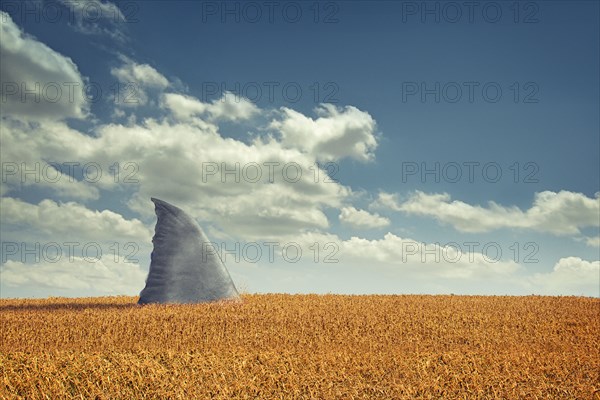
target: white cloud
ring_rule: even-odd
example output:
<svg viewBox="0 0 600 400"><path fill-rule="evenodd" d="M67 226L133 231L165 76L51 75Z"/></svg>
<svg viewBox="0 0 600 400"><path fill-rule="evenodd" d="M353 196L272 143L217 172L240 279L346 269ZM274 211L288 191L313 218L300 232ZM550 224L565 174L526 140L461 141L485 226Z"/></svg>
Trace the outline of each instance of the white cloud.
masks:
<svg viewBox="0 0 600 400"><path fill-rule="evenodd" d="M69 21L74 20L75 24L75 29L80 33L90 35L105 35L120 42L127 40L123 30L124 25L127 21L124 15L116 5L108 1L94 0L58 0L70 10ZM138 9L134 6L130 11L131 15L135 20Z"/></svg>
<svg viewBox="0 0 600 400"><path fill-rule="evenodd" d="M595 247L600 247L600 236L597 236L593 237L589 237L585 238L586 243L588 246Z"/></svg>
<svg viewBox="0 0 600 400"><path fill-rule="evenodd" d="M270 124L271 128L277 130L281 137L282 144L287 147L299 149L322 161L335 161L347 157L353 158L360 161L368 161L374 158L374 151L377 146L377 139L375 133L376 125L375 121L368 113L351 106L340 108L330 104L323 104L315 110L319 118L313 119L291 109L285 107L281 109L280 118L273 120Z"/></svg>
<svg viewBox="0 0 600 400"><path fill-rule="evenodd" d="M116 124L98 125L92 135L83 134L58 121L32 126L9 120L0 121L3 146L3 159L32 164L46 160L56 163L77 162L81 165L92 163L99 166L103 174L98 182L80 182L71 186L45 185L59 193L82 199L97 198L99 189L110 190L126 190L131 196L128 203L133 210L151 218L153 207L149 197L162 198L188 209L195 216L235 235L251 237L271 237L290 232L297 233L309 229L325 229L330 225L323 209L341 207L345 198L351 194L350 189L335 182L328 182L326 172L316 166L316 159L313 155L282 144L277 138L271 136L254 138L249 142L223 137L213 119L219 120L225 118L223 111L229 100L203 104L194 98L175 95L166 98L189 101L189 107L206 107L206 120L199 117L181 118L171 116L158 120L150 118L139 122L132 121L126 125ZM126 171L121 170L120 179L116 180L109 168L115 164L135 166L134 183L124 183ZM241 119L261 111L252 105L249 111L244 108L228 114L226 118ZM237 170L237 176L222 174L224 168ZM17 181L14 186L3 187L4 193L12 193L10 189L20 188ZM257 182L245 175L257 173L261 175ZM171 104L174 110L183 110L175 102ZM207 174L208 168L217 168L213 175ZM86 194L84 188L94 191Z"/></svg>
<svg viewBox="0 0 600 400"><path fill-rule="evenodd" d="M242 97L239 97L230 92L225 92L220 100L215 100L210 103L209 112L213 118L218 119L236 121L249 119L260 111L252 102Z"/></svg>
<svg viewBox="0 0 600 400"><path fill-rule="evenodd" d="M3 196L1 200L3 225L9 224L18 226L20 231L32 231L52 237L58 238L67 235L71 238L86 239L102 242L113 241L119 239L127 239L150 243L151 231L142 222L136 219L128 220L121 215L109 210L91 210L80 204L74 202L60 203L47 199L43 200L37 205L25 202L21 200Z"/></svg>
<svg viewBox="0 0 600 400"><path fill-rule="evenodd" d="M67 168L63 172L63 166L37 161L25 162L25 160L20 160L20 162L9 161L5 161L2 166L2 178L0 195L4 196L13 193L17 193L23 190L24 187L34 187L51 189L55 195L61 198L65 198L83 200L95 200L99 198L100 194L98 188L84 181L78 180L65 173ZM5 157L4 151L1 151L4 160L14 160L15 158L9 157Z"/></svg>
<svg viewBox="0 0 600 400"><path fill-rule="evenodd" d="M496 252L498 245L494 243L429 243L397 236L389 232L382 238L372 240L354 236L345 241L336 235L324 233L307 232L301 235L281 237L280 243L296 242L304 249L312 249L314 244L318 243L321 249L328 249L322 253L333 254L338 263L344 267L356 266L367 269L376 268L386 268L390 271L395 271L394 275L404 280L425 279L464 279L466 283L481 279L504 280L514 282L517 272L521 271L521 266L512 260L501 259ZM312 257L312 252L307 251L308 257Z"/></svg>
<svg viewBox="0 0 600 400"><path fill-rule="evenodd" d="M589 295L600 296L600 261L587 261L577 257L566 257L559 260L554 266L552 272L546 273L536 273L529 281L537 287L543 294L578 295Z"/></svg>
<svg viewBox="0 0 600 400"><path fill-rule="evenodd" d="M163 107L167 108L178 120L185 121L191 120L195 116L203 114L207 112L208 104L202 102L194 97L175 93L168 93L163 95Z"/></svg>
<svg viewBox="0 0 600 400"><path fill-rule="evenodd" d="M0 11L0 26L2 37L0 44L0 62L2 93L2 116L16 116L27 121L36 120L45 120L49 119L60 120L67 118L84 118L89 113L89 107L83 93L84 81L73 61L50 48L36 39L26 34L15 24L7 13Z"/></svg>
<svg viewBox="0 0 600 400"><path fill-rule="evenodd" d="M41 289L65 289L72 291L86 292L86 296L115 295L137 295L143 287L147 273L137 264L122 258L116 258L112 255L107 255L100 258L62 257L57 261L42 260L38 263L24 263L20 261L9 260L0 266L0 280L3 287L26 287L32 290Z"/></svg>
<svg viewBox="0 0 600 400"><path fill-rule="evenodd" d="M248 237L267 237L307 229L328 227L327 218L323 212L323 207L338 207L350 191L339 184L314 180L314 173L308 169L314 166L315 160L293 149L283 149L279 143L273 140L259 140L249 143L222 137L209 126L208 130L190 123L171 123L146 120L143 126L128 127L122 126L106 126L99 130L98 143L111 143L115 159L127 157L139 164L139 191L130 204L136 211L151 210L150 196L161 198L188 209L193 215L216 224L233 235L244 235ZM225 169L235 172L226 174Z"/></svg>
<svg viewBox="0 0 600 400"><path fill-rule="evenodd" d="M225 92L221 99L216 99L209 103L204 103L193 97L174 93L168 93L163 96L162 102L164 107L168 109L177 120L182 121L190 121L199 116L203 116L210 120L237 121L248 120L261 111L251 102L243 97L239 97L229 92Z"/></svg>
<svg viewBox="0 0 600 400"><path fill-rule="evenodd" d="M393 193L379 192L377 199L368 207L371 209L387 209L395 211L401 211L401 209L398 195Z"/></svg>
<svg viewBox="0 0 600 400"><path fill-rule="evenodd" d="M120 83L135 83L142 86L147 87L161 88L162 89L166 88L169 84L168 80L154 68L147 64L139 64L129 59L124 59L127 61L120 67L111 69L111 74L119 79Z"/></svg>
<svg viewBox="0 0 600 400"><path fill-rule="evenodd" d="M115 103L119 106L130 107L136 107L148 104L150 98L150 94L157 94L169 86L169 81L153 67L147 64L139 64L126 57L122 56L121 58L124 63L120 67L111 69L111 74L117 78L122 85L122 89L119 93L119 97L115 99Z"/></svg>
<svg viewBox="0 0 600 400"><path fill-rule="evenodd" d="M269 111L260 110L252 103L227 92L222 99L204 103L192 97L172 93L162 96L162 91L170 86L170 82L154 68L121 56L122 65L111 72L122 82L131 80L138 83L145 101L163 100L158 104L170 112L165 118L130 119L126 125L113 123L97 125L91 134L85 134L69 127L63 121L46 121L42 124L32 125L14 118L0 120L3 160L32 164L77 162L80 166L90 162L99 166L103 174L97 182L77 181L71 185L42 182L3 182L2 191L5 195L35 186L50 188L67 200L97 199L101 189L126 192L131 209L149 217L153 216L151 196L165 199L185 208L195 216L234 236L251 237L272 237L314 229L327 229L329 222L324 212L325 208L338 208L351 193L350 189L338 183L325 181L326 173L322 170L315 176L317 154L294 146L290 134L251 138L247 142L220 135L218 122L247 120L258 114L269 115ZM353 107L340 109L325 104L318 110L320 117L314 123L327 138L313 147L315 151L326 150L329 145L337 158L352 157L364 160L371 158L376 142L373 135L375 123L369 115ZM134 165L134 183L124 184L126 172L122 170L119 181L109 172L114 163ZM77 208L73 203L53 204L57 215L62 215L65 208ZM261 175L256 182L244 176L248 166L252 168L250 174L255 174L257 166ZM222 168L236 168L238 176L222 178ZM81 221L89 217L100 226L104 219L81 213ZM217 174L206 176L206 165L217 166ZM58 225L76 231L77 226L68 220ZM28 113L36 116L39 110L34 107ZM48 203L40 204L37 208L51 207Z"/></svg>
<svg viewBox="0 0 600 400"><path fill-rule="evenodd" d="M108 190L126 189L135 193L129 204L136 211L151 216L153 208L149 198L154 196L187 208L197 217L216 224L234 235L275 236L285 232L298 232L306 229L327 228L329 224L323 211L324 207L339 207L351 191L338 183L324 181L325 171L321 171L315 180L315 159L295 149L285 148L274 138L256 139L250 143L220 136L216 125L196 120L189 123L149 119L138 124L128 125L111 124L98 126L94 136L83 134L58 123L34 127L1 121L3 142L11 144L10 158L17 160L26 159L39 160L48 159L58 163L76 160L82 165L89 162L97 163L104 172L101 180L93 185ZM121 171L119 182L114 182L114 175L107 173L114 162L131 163L136 169L134 177L138 183L125 184L125 171ZM237 170L237 176L221 174L224 168ZM218 168L213 175L208 174L209 166ZM261 178L253 182L253 176L258 170ZM297 167L302 174L296 179Z"/></svg>
<svg viewBox="0 0 600 400"><path fill-rule="evenodd" d="M37 204L30 204L18 199L3 197L0 201L3 245L2 264L0 268L0 281L3 293L20 293L24 290L30 293L38 293L93 296L116 294L137 295L145 282L146 272L139 265L138 257L145 259L149 249L152 232L137 219L127 220L119 214L109 210L97 211L76 203L59 203L46 199Z"/></svg>
<svg viewBox="0 0 600 400"><path fill-rule="evenodd" d="M364 259L366 261L374 259L384 264L399 265L405 265L412 269L416 268L419 273L429 276L437 276L449 278L478 278L496 276L509 276L519 269L518 264L511 260L497 260L495 254L490 250L488 255L483 249L483 244L472 251L468 251L468 247L458 246L451 244L427 243L418 241L408 238L402 238L388 232L381 240L370 240L354 237L343 243L343 254L354 260Z"/></svg>
<svg viewBox="0 0 600 400"><path fill-rule="evenodd" d="M2 195L18 193L33 186L52 190L53 194L66 199L86 200L99 198L99 188L117 188L121 186L133 186L124 181L124 171L118 178L110 171L109 167L121 159L106 160L101 167L95 160L102 161L105 157L93 157L97 153L104 154L103 150L95 148L97 141L92 137L70 128L64 122L46 121L42 124L24 124L13 119L2 119L0 123L0 140L2 144L0 154L3 161L2 168ZM75 178L85 165L89 174ZM124 165L127 160L119 164ZM100 176L95 175L98 171Z"/></svg>
<svg viewBox="0 0 600 400"><path fill-rule="evenodd" d="M364 228L368 229L379 228L387 226L390 224L390 220L377 214L372 214L364 210L359 210L353 207L343 207L339 216L339 220L343 223L351 226L355 228Z"/></svg>
<svg viewBox="0 0 600 400"><path fill-rule="evenodd" d="M536 193L532 207L527 210L523 211L517 207L504 207L492 201L487 207L475 206L456 200L452 201L449 194L427 194L417 190L405 201L401 202L393 195L382 193L374 204L374 207L381 206L415 215L432 217L443 223L448 223L458 230L464 232L487 232L495 229L508 228L528 229L560 235L579 234L582 227L599 226L600 202L598 195L594 198L590 198L581 193L577 193L566 191L555 192L547 191Z"/></svg>

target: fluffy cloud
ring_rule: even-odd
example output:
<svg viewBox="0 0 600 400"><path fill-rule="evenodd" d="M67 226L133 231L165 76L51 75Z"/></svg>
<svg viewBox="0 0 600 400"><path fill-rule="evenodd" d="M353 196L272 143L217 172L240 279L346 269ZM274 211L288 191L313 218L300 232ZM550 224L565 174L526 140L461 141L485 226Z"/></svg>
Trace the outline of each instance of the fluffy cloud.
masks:
<svg viewBox="0 0 600 400"><path fill-rule="evenodd" d="M577 257L566 257L559 260L554 266L552 272L546 273L538 273L530 278L530 282L537 287L543 294L582 295L589 295L600 296L600 261L587 261Z"/></svg>
<svg viewBox="0 0 600 400"><path fill-rule="evenodd" d="M39 295L62 293L68 295L89 296L119 294L136 295L144 284L146 271L140 267L138 257L146 260L152 232L137 219L127 220L119 214L109 210L95 211L73 202L59 203L46 199L37 204L30 204L18 199L3 197L0 201L2 209L2 264L0 268L0 280L3 296L19 295L23 289Z"/></svg>
<svg viewBox="0 0 600 400"><path fill-rule="evenodd" d="M2 164L2 180L0 184L0 194L3 196L13 193L17 193L25 187L30 187L34 186L38 188L50 189L57 197L64 198L82 200L95 200L99 198L100 194L98 188L87 182L75 179L73 176L67 174L68 169L67 166L37 161L32 161L28 162L22 159L18 162L8 160L14 160L17 158L8 157L2 152L3 159L7 160Z"/></svg>
<svg viewBox="0 0 600 400"><path fill-rule="evenodd" d="M554 266L551 272L528 273L527 268L510 259L499 258L496 251L500 245L494 242L444 243L429 243L388 233L383 238L372 240L356 237L344 240L333 234L307 233L299 236L286 238L281 241L298 243L303 249L313 249L316 242L323 250L321 258L326 254L332 255L335 263L327 265L332 267L339 264L343 269L337 272L341 273L355 266L380 276L384 275L402 282L413 282L423 286L425 281L435 285L430 287L433 292L446 293L517 294L574 295L599 296L600 272L600 261L587 261L577 257L561 258ZM307 258L313 257L313 252L307 251ZM482 282L488 283L482 286Z"/></svg>
<svg viewBox="0 0 600 400"><path fill-rule="evenodd" d="M164 108L168 109L170 113L172 113L175 118L182 121L188 121L198 115L206 113L208 108L208 104L202 102L194 97L175 93L168 93L163 95L162 102Z"/></svg>
<svg viewBox="0 0 600 400"><path fill-rule="evenodd" d="M164 121L147 120L140 126L131 127L116 125L106 126L99 130L98 143L100 148L109 143L114 150L112 158L133 160L139 167L139 191L129 204L138 211L153 210L149 197L159 197L188 209L193 215L216 224L231 234L246 237L268 237L315 228L328 228L328 221L322 209L326 207L338 207L350 190L338 184L315 180L313 170L316 161L294 149L285 149L275 140L256 140L250 143L222 137L210 126L199 126L193 123L171 123ZM320 170L320 176L325 176L325 172Z"/></svg>
<svg viewBox="0 0 600 400"><path fill-rule="evenodd" d="M408 238L402 238L388 232L383 239L371 240L355 237L343 242L341 256L346 260L363 260L367 262L376 260L383 264L396 265L404 265L408 270L429 276L435 276L447 278L478 278L498 276L510 276L519 269L519 265L511 260L499 260L494 252L490 250L483 250L484 244L479 247L474 246L473 251L468 251L469 247L453 244L426 243Z"/></svg>
<svg viewBox="0 0 600 400"><path fill-rule="evenodd" d="M210 120L240 121L249 119L261 111L251 102L243 97L239 97L230 92L225 92L221 98L208 103L204 103L193 97L174 93L169 93L164 95L162 101L165 108L169 110L176 119L180 121L190 121L197 117L202 116Z"/></svg>
<svg viewBox="0 0 600 400"><path fill-rule="evenodd" d="M117 105L125 107L136 107L148 104L150 97L150 92L156 93L160 92L169 86L169 81L153 67L147 64L139 64L126 57L120 57L124 62L122 66L111 69L111 74L117 78L122 85L123 91L115 101Z"/></svg>
<svg viewBox="0 0 600 400"><path fill-rule="evenodd" d="M374 136L375 122L369 114L353 107L339 108L325 104L317 110L319 118L314 120L287 108L277 113L278 119L270 127L277 130L277 124L283 131L262 137L249 137L243 141L225 137L219 131L218 121L246 121L259 114L265 117L273 113L258 108L249 101L226 92L221 99L205 103L189 96L162 93L171 83L152 67L121 56L122 65L110 71L121 82L136 82L141 90L142 103L160 106L159 117L128 121L125 125L113 123L99 124L90 135L71 128L63 121L48 121L35 125L24 123L16 115L0 121L3 160L43 166L48 162L63 164L67 162L94 163L104 174L96 181L61 179L57 185L49 181L21 183L16 175L3 183L2 194L10 194L34 186L50 189L64 198L84 200L97 199L103 190L120 191L127 196L129 208L149 217L153 216L150 196L162 198L184 207L198 218L213 225L207 228L226 231L234 237L263 238L328 228L329 222L324 209L340 207L351 192L348 187L326 180L327 174L315 164L323 155L327 159L354 158L364 161L371 159L377 143ZM115 163L132 166L134 174L132 181L126 183L108 172ZM307 148L301 136L306 133L309 144ZM28 113L37 114L39 110L35 108ZM125 171L121 171L120 178L125 178ZM81 176L80 167L74 175Z"/></svg>
<svg viewBox="0 0 600 400"><path fill-rule="evenodd" d="M84 80L80 74L77 67L70 58L64 56L20 30L7 13L0 11L0 26L2 37L0 44L0 62L2 93L2 115L18 116L26 121L36 120L74 118L83 118L89 113L89 107L83 94Z"/></svg>
<svg viewBox="0 0 600 400"><path fill-rule="evenodd" d="M370 229L388 226L390 223L389 219L382 217L377 214L372 214L364 210L359 210L353 207L343 207L339 216L339 220L343 223L351 226L355 228L363 228Z"/></svg>
<svg viewBox="0 0 600 400"><path fill-rule="evenodd" d="M30 123L26 124L11 118L0 120L0 140L2 144L0 151L2 161L2 195L15 194L33 187L51 190L52 194L67 199L87 200L100 198L99 188L114 188L123 183L123 179L119 179L115 183L115 176L109 172L109 162L100 168L100 178L96 179L97 165L85 163L95 162L92 154L102 150L93 148L95 143L93 138L68 127L65 123L56 121L46 121L42 124L38 123ZM89 174L80 175L85 165ZM44 133L37 137L37 132Z"/></svg>
<svg viewBox="0 0 600 400"><path fill-rule="evenodd" d="M282 108L280 118L271 121L270 127L278 131L283 145L287 147L300 149L321 161L335 161L347 157L362 161L368 161L374 158L373 152L377 146L377 139L375 133L376 125L375 121L368 113L351 106L339 108L331 104L323 104L315 110L319 118L313 119L289 108Z"/></svg>
<svg viewBox="0 0 600 400"><path fill-rule="evenodd" d="M598 215L600 215L600 199L597 194L595 198L589 198L583 194L566 191L555 192L547 191L536 193L532 207L527 210L523 211L517 207L505 207L490 201L488 207L474 206L458 200L452 201L449 194L427 194L417 190L407 200L400 202L396 196L384 193L380 194L379 199L374 203L374 207L381 206L415 215L432 217L441 222L450 224L459 231L466 232L487 232L495 229L506 228L528 229L560 235L579 234L582 227L599 226Z"/></svg>
<svg viewBox="0 0 600 400"><path fill-rule="evenodd" d="M371 209L387 209L395 211L401 211L401 209L398 195L393 193L379 192L377 199L368 207Z"/></svg>
<svg viewBox="0 0 600 400"><path fill-rule="evenodd" d="M119 79L120 82L125 83L132 82L146 87L165 88L167 87L169 83L167 79L154 68L147 64L139 64L126 58L126 63L120 67L111 69L111 74Z"/></svg>
<svg viewBox="0 0 600 400"><path fill-rule="evenodd" d="M281 236L273 242L278 243L274 250L275 260L269 261L266 246L259 244L263 250L259 264L250 264L242 256L238 262L232 254L226 255L226 262L229 269L247 277L252 276L250 290L261 287L265 280L273 279L272 285L264 286L272 290L272 286L283 290L326 293L445 293L486 294L532 294L531 288L524 290L520 283L525 269L514 261L504 258L499 260L492 247L484 248L485 243L475 246L465 243L456 244L446 243L429 243L388 233L382 237L371 240L358 237L343 238L334 234L314 231L296 235ZM297 263L285 259L284 250L288 246L287 256L293 258L299 253L294 249L299 247L301 256ZM255 253L253 249L248 257L253 257ZM240 248L244 248L246 243L241 243ZM228 249L234 249L233 245L229 244ZM282 279L274 279L278 274Z"/></svg>
<svg viewBox="0 0 600 400"><path fill-rule="evenodd" d="M34 231L39 234L45 234L50 238L65 237L98 241L112 241L120 239L125 239L149 242L151 237L151 231L137 219L128 220L119 214L109 210L98 211L89 209L82 205L74 202L58 203L48 199L43 200L37 205L28 203L18 199L3 197L1 200L3 225L16 225L19 231Z"/></svg>
<svg viewBox="0 0 600 400"><path fill-rule="evenodd" d="M137 295L143 287L147 273L137 264L122 258L115 259L111 254L98 259L76 257L72 258L62 257L57 262L43 261L33 264L29 264L19 261L9 260L0 266L0 279L3 291L12 287L27 288L35 290L46 289L65 289L69 292L87 296L116 295Z"/></svg>
<svg viewBox="0 0 600 400"><path fill-rule="evenodd" d="M339 207L350 193L349 189L337 183L325 181L326 173L322 170L316 171L316 159L295 149L284 148L275 138L257 138L249 143L221 136L216 125L198 120L186 122L148 119L138 124L129 125L111 124L98 126L94 136L86 135L58 123L32 127L8 121L1 121L2 141L10 146L10 159L52 160L58 163L76 160L81 164L95 162L105 174L93 185L108 190L126 188L135 193L129 203L132 209L150 217L153 209L149 197L158 197L186 208L195 216L215 224L234 235L272 236L309 229L324 229L330 225L322 209L329 207ZM122 178L116 183L113 175L106 173L115 162L135 166L135 183L126 184ZM123 170L120 177L126 177Z"/></svg>

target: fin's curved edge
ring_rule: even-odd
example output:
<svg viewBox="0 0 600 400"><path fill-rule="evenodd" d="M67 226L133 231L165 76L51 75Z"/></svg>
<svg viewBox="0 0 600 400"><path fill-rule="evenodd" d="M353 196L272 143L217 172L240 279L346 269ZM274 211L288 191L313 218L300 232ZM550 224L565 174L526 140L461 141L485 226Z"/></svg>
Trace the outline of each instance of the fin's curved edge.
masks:
<svg viewBox="0 0 600 400"><path fill-rule="evenodd" d="M145 286L141 293L138 301L140 305L156 303L161 304L193 304L225 301L242 302L241 297L226 267L218 254L214 253L205 254L203 243L209 242L204 232L195 220L181 209L163 200L151 196L152 201L155 205L155 212L158 218L155 228L155 234L152 240L154 245L151 257L151 262Z"/></svg>

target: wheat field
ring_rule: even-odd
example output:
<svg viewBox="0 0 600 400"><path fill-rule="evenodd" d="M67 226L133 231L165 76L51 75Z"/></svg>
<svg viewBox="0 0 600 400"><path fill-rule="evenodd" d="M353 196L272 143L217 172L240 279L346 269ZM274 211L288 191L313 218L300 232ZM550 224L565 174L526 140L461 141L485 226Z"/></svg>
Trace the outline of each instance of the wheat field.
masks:
<svg viewBox="0 0 600 400"><path fill-rule="evenodd" d="M399 295L390 296L300 295L244 295L242 303L136 306L136 297L54 298L39 300L0 299L0 370L2 378L0 397L4 399L323 399L600 399L600 300L596 298L566 297L509 297Z"/></svg>

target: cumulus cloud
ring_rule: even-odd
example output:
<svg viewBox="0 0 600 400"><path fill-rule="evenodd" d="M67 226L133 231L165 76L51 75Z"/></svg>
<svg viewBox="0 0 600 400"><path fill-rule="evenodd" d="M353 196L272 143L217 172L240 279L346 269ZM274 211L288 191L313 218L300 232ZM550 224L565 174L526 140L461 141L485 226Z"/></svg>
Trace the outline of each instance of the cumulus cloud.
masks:
<svg viewBox="0 0 600 400"><path fill-rule="evenodd" d="M140 221L136 219L127 220L121 215L109 210L91 210L80 204L74 202L58 203L49 199L42 200L39 204L31 204L15 198L3 197L1 201L2 211L2 223L16 226L21 230L32 230L39 233L49 235L46 237L55 237L67 235L71 238L87 239L98 241L110 241L120 239L126 239L149 242L151 237L151 231Z"/></svg>
<svg viewBox="0 0 600 400"><path fill-rule="evenodd" d="M50 190L52 194L65 199L87 200L98 199L100 195L99 189L118 189L124 187L132 187L131 179L127 179L132 171L127 171L122 167L129 166L127 159L112 159L101 150L95 147L98 143L93 137L70 128L63 121L46 121L42 124L28 124L12 119L2 119L0 123L0 140L2 144L0 152L3 161L2 168L2 195L19 193L30 188L41 188ZM116 162L121 167L119 175L110 171ZM105 154L103 157L95 157L99 154Z"/></svg>
<svg viewBox="0 0 600 400"><path fill-rule="evenodd" d="M191 96L174 93L168 93L163 96L162 102L165 108L169 110L176 119L182 121L190 121L197 117L204 117L210 120L237 121L247 120L258 114L260 111L256 105L243 97L239 97L230 92L225 92L221 98L208 103L202 102Z"/></svg>
<svg viewBox="0 0 600 400"><path fill-rule="evenodd" d="M374 258L384 263L395 265L403 264L418 268L420 272L432 276L438 276L450 278L478 278L496 276L508 276L519 270L519 265L511 260L499 260L494 250L483 249L484 243L479 247L474 247L471 252L468 247L455 244L426 243L408 238L402 238L388 232L383 239L375 240L353 237L349 240L344 242L343 250L345 254L354 259Z"/></svg>
<svg viewBox="0 0 600 400"><path fill-rule="evenodd" d="M224 230L234 235L246 235L253 237L275 236L284 232L296 232L306 229L328 227L328 221L323 211L323 207L338 207L350 191L341 185L314 179L315 160L296 150L282 148L279 142L272 140L258 140L248 143L223 137L211 127L198 126L192 123L176 123L146 120L142 126L106 126L99 130L98 143L112 143L114 158L127 157L139 164L139 190L129 205L140 212L153 209L148 197L158 197L187 208L192 215L217 224ZM320 176L325 176L325 172L320 170Z"/></svg>
<svg viewBox="0 0 600 400"><path fill-rule="evenodd" d="M27 121L52 119L57 120L68 118L83 118L88 115L89 107L83 92L84 80L74 62L69 58L55 51L35 38L26 34L15 24L7 13L0 11L0 26L2 37L0 44L0 62L2 93L2 116L16 116Z"/></svg>
<svg viewBox="0 0 600 400"><path fill-rule="evenodd" d="M167 112L155 118L131 119L124 125L116 123L98 124L90 135L71 128L62 121L46 121L42 124L32 125L16 118L0 120L3 159L20 163L25 162L28 168L36 164L76 162L81 166L92 162L104 173L94 182L66 179L55 185L46 181L22 184L16 176L1 185L4 196L35 185L52 190L66 200L87 200L100 198L100 189L123 193L130 208L144 216L153 217L151 196L164 199L187 209L194 216L213 225L208 228L226 231L233 236L251 238L295 234L316 229L328 229L329 222L324 210L328 208L340 208L351 192L350 188L325 179L328 173L315 164L322 154L328 159L349 157L365 161L372 158L376 143L374 134L375 122L369 114L352 107L338 108L325 104L317 110L318 118L314 120L288 109L277 112L282 132L243 141L225 137L220 132L219 121L247 121L258 115L269 116L271 111L261 110L249 101L229 93L211 102L202 102L193 97L174 93L163 94L171 83L153 67L121 56L122 64L110 71L121 83L136 81L141 91L142 103L157 105ZM134 174L130 182L123 182L127 171L122 170L119 179L109 172L115 163L132 166ZM305 147L299 136L306 132L311 146ZM294 119L308 123L302 127L295 126ZM35 106L27 114L36 115L40 112ZM58 214L68 203L57 204ZM79 166L75 175L80 176L81 170Z"/></svg>
<svg viewBox="0 0 600 400"><path fill-rule="evenodd" d="M2 178L0 195L4 196L13 193L18 193L25 187L32 187L43 188L52 190L53 194L61 198L75 199L80 200L95 200L99 198L100 193L98 188L84 181L76 179L65 172L69 169L58 164L35 161L27 162L21 159L20 162L10 161L5 161L2 165ZM8 157L1 151L4 160L13 160L16 158Z"/></svg>
<svg viewBox="0 0 600 400"><path fill-rule="evenodd" d="M579 234L582 227L599 226L598 214L600 216L600 199L597 193L595 198L590 198L581 193L577 193L566 191L555 192L547 191L536 193L531 207L524 211L516 207L506 207L490 201L488 207L476 206L457 200L451 200L450 194L427 194L417 190L404 201L399 201L397 196L384 193L380 194L378 199L374 202L374 207L384 207L414 215L432 217L443 223L448 223L458 230L464 232L487 232L495 229L508 228L528 229L560 235Z"/></svg>
<svg viewBox="0 0 600 400"><path fill-rule="evenodd" d="M119 79L119 81L124 83L133 82L146 87L166 88L169 83L167 79L154 68L147 64L139 64L131 60L127 59L127 62L120 67L111 69L111 74Z"/></svg>
<svg viewBox="0 0 600 400"><path fill-rule="evenodd" d="M364 268L386 268L390 271L395 271L394 275L403 279L428 278L477 280L482 279L493 279L514 280L517 272L521 271L521 266L513 260L503 259L498 251L499 245L495 243L430 243L409 238L404 238L389 232L379 239L372 240L354 236L344 240L335 234L308 232L301 235L282 237L281 242L296 242L304 249L311 249L316 242L326 250L324 253L332 254L337 263L345 267L356 266ZM308 257L312 257L312 253L308 251Z"/></svg>
<svg viewBox="0 0 600 400"><path fill-rule="evenodd" d="M111 74L118 79L121 84L123 89L119 96L115 101L119 106L128 107L136 107L148 104L152 94L156 95L169 86L169 81L153 67L147 64L139 64L132 60L126 57L120 57L125 62L119 67L111 68Z"/></svg>
<svg viewBox="0 0 600 400"><path fill-rule="evenodd" d="M275 138L258 138L249 143L221 136L215 124L148 119L132 125L109 124L98 126L94 136L85 135L62 124L47 124L33 129L27 125L13 124L9 121L1 121L3 141L12 144L10 155L12 159L49 159L59 163L76 160L83 164L94 161L105 174L93 185L109 190L124 188L135 193L128 204L136 211L151 217L153 207L149 197L157 197L187 208L196 217L210 221L234 234L259 236L295 232L314 228L325 229L329 224L323 211L325 207L340 207L344 199L352 192L340 183L325 181L326 172L322 170L316 173L316 159L298 150L285 148ZM106 173L116 161L135 166L135 183L115 182L114 175ZM126 178L123 170L120 177Z"/></svg>
<svg viewBox="0 0 600 400"><path fill-rule="evenodd" d="M377 214L372 214L364 210L359 210L353 207L343 207L339 216L339 220L344 224L350 225L355 228L364 228L368 229L379 228L387 226L390 224L390 220Z"/></svg>
<svg viewBox="0 0 600 400"><path fill-rule="evenodd" d="M76 292L83 293L87 296L116 295L137 295L143 287L147 272L138 265L124 258L116 258L112 255L107 255L100 258L62 257L56 261L42 260L38 263L24 263L20 261L9 260L0 266L0 280L3 288L19 287L33 290L48 289L65 289L72 293Z"/></svg>
<svg viewBox="0 0 600 400"><path fill-rule="evenodd" d="M2 264L0 268L0 280L3 293L18 293L22 290L29 290L33 293L80 295L88 296L118 294L137 294L144 284L146 273L140 266L138 257L145 259L150 247L152 231L137 219L127 219L115 212L108 210L93 210L75 202L59 203L47 198L35 205L16 198L2 197L0 201L2 212Z"/></svg>
<svg viewBox="0 0 600 400"><path fill-rule="evenodd" d="M0 268L0 281L3 293L19 293L23 290L38 293L94 296L116 294L137 294L144 284L146 273L140 266L138 257L144 258L149 249L152 231L136 219L126 219L119 214L109 210L95 211L75 202L59 203L46 199L34 205L18 199L3 197L0 201L2 212L2 264Z"/></svg>
<svg viewBox="0 0 600 400"><path fill-rule="evenodd" d="M578 257L566 257L559 260L554 266L552 271L547 273L537 273L530 278L530 282L541 290L542 293L547 294L576 295L589 295L600 296L600 261L590 261L584 260Z"/></svg>
<svg viewBox="0 0 600 400"><path fill-rule="evenodd" d="M163 107L167 109L179 120L185 121L190 120L195 116L206 113L208 108L208 104L202 102L194 97L175 93L168 93L163 95L162 101Z"/></svg>
<svg viewBox="0 0 600 400"><path fill-rule="evenodd" d="M158 197L187 208L194 216L211 223L235 236L250 238L265 238L314 229L326 229L330 226L324 208L339 208L351 193L349 188L327 179L327 173L318 166L314 155L285 145L276 137L257 137L248 143L222 136L213 119L223 118L221 102L203 103L188 96L191 105L207 116L208 121L199 117L182 118L147 119L137 123L124 125L114 124L98 125L93 136L84 134L59 123L46 124L33 127L2 120L2 142L10 144L9 159L34 161L47 159L59 163L76 160L82 165L92 162L98 165L105 174L92 186L108 190L126 188L134 193L128 203L132 210L151 218L153 208L149 198ZM116 182L113 175L107 173L115 162L126 163L135 166L135 183L125 184L122 179ZM245 118L257 111L228 113L228 118ZM171 103L174 110L187 108ZM180 100L185 98L176 95L167 98ZM59 186L51 186L58 191Z"/></svg>
<svg viewBox="0 0 600 400"><path fill-rule="evenodd" d="M370 204L369 209L387 209L395 211L401 211L401 208L398 194L392 193L383 192L379 192L378 196L374 202Z"/></svg>
<svg viewBox="0 0 600 400"><path fill-rule="evenodd" d="M279 118L275 119L270 123L270 127L276 130L281 137L282 144L287 147L300 149L322 161L334 161L348 157L364 162L372 160L378 143L375 132L376 124L370 114L351 106L339 108L331 104L323 104L315 110L318 116L316 120L294 110L284 107L281 110Z"/></svg>

